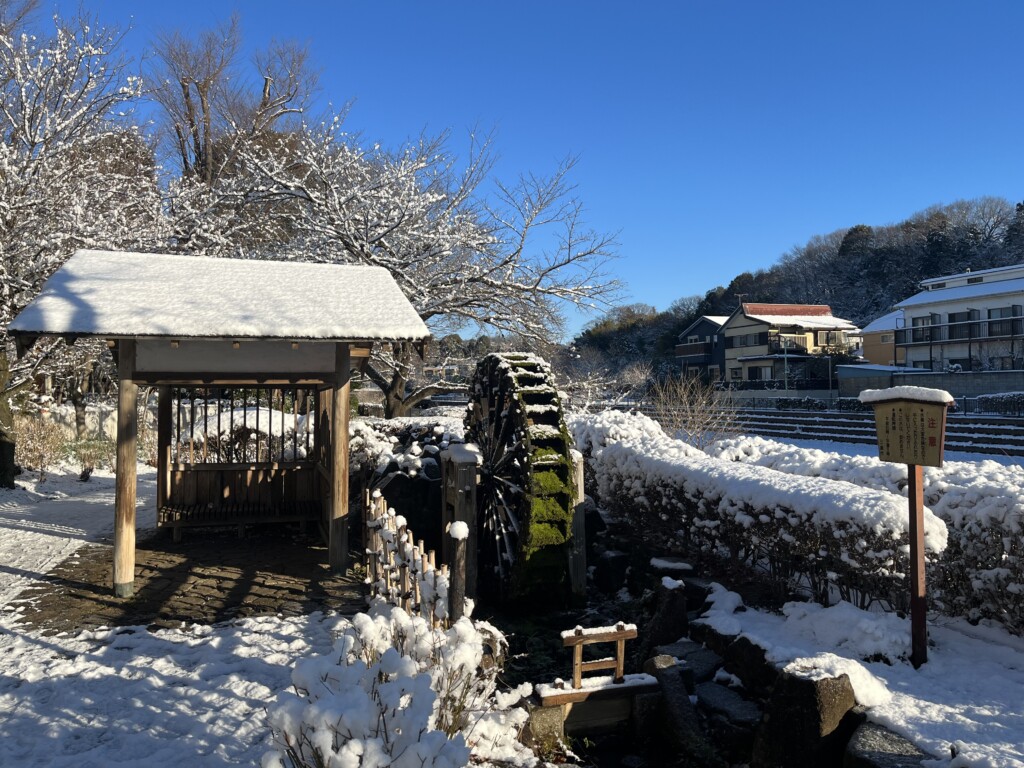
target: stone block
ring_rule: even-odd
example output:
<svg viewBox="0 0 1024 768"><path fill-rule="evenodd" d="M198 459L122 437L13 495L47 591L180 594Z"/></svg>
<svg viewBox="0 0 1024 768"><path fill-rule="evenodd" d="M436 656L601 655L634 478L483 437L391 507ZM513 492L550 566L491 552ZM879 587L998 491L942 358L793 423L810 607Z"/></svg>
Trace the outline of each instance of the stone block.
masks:
<svg viewBox="0 0 1024 768"><path fill-rule="evenodd" d="M548 707L538 706L530 707L529 718L522 735L523 743L532 747L538 747L542 750L550 750L559 743L564 741L565 736L564 727L564 709L561 705Z"/></svg>
<svg viewBox="0 0 1024 768"><path fill-rule="evenodd" d="M740 679L747 690L760 697L764 697L771 691L779 674L778 668L772 663L766 660L764 650L745 637L740 636L725 649L724 660L725 669Z"/></svg>
<svg viewBox="0 0 1024 768"><path fill-rule="evenodd" d="M920 768L923 760L930 757L904 738L875 723L863 722L855 731L846 748L842 764L843 768Z"/></svg>
<svg viewBox="0 0 1024 768"><path fill-rule="evenodd" d="M601 554L595 561L594 582L598 589L606 593L616 593L625 586L626 576L630 558L627 553L615 550L608 550Z"/></svg>
<svg viewBox="0 0 1024 768"><path fill-rule="evenodd" d="M692 640L683 639L674 643L656 646L654 653L672 656L684 663L685 674L691 675L695 683L709 682L723 663L723 658L713 651Z"/></svg>
<svg viewBox="0 0 1024 768"><path fill-rule="evenodd" d="M839 765L845 745L862 716L852 712L856 704L850 679L846 674L816 679L780 672L767 703L764 721L758 733L753 758L753 765L760 768L783 766L787 768L817 768L823 765Z"/></svg>

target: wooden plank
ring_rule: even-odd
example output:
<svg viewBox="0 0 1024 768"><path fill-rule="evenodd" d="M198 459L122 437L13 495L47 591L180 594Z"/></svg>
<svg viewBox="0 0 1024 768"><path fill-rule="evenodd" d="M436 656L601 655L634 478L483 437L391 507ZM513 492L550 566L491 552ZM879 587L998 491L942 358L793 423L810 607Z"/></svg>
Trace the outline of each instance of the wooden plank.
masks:
<svg viewBox="0 0 1024 768"><path fill-rule="evenodd" d="M635 639L637 636L637 630L633 627L632 629L612 630L606 632L587 634L571 635L563 637L563 646L566 647L580 645L585 645L593 643L612 642L619 640Z"/></svg>
<svg viewBox="0 0 1024 768"><path fill-rule="evenodd" d="M335 379L331 413L331 442L330 461L332 480L331 484L328 558L331 571L335 573L346 573L349 553L348 530L348 467L349 453L348 438L350 385L349 376L351 363L349 345L345 343L337 343L335 350Z"/></svg>
<svg viewBox="0 0 1024 768"><path fill-rule="evenodd" d="M130 597L134 592L135 551L136 543L136 502L137 480L136 476L138 419L137 410L137 384L132 380L134 366L135 342L127 339L119 342L118 376L119 380L116 465L114 557L113 578L114 593L118 597Z"/></svg>
<svg viewBox="0 0 1024 768"><path fill-rule="evenodd" d="M593 689L568 689L555 694L544 695L540 697L543 706L554 706L592 700L610 699L620 697L630 697L640 694L658 692L660 688L659 684L655 681L650 683L615 686Z"/></svg>
<svg viewBox="0 0 1024 768"><path fill-rule="evenodd" d="M581 663L581 671L586 672L598 670L613 669L617 669L618 665L617 659L613 657L609 657L604 659L585 661Z"/></svg>

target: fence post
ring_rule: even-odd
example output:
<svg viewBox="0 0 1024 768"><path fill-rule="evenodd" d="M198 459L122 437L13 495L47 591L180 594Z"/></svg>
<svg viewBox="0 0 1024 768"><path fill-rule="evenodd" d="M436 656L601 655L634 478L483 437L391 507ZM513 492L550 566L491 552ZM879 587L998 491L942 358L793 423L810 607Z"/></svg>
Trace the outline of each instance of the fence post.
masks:
<svg viewBox="0 0 1024 768"><path fill-rule="evenodd" d="M467 554L467 539L462 537L457 538L453 536L454 556L449 585L449 623L453 624L463 617L465 609L467 574L466 564Z"/></svg>
<svg viewBox="0 0 1024 768"><path fill-rule="evenodd" d="M464 522L468 525L469 537L465 545L465 595L473 599L477 598L477 562L478 540L477 501L476 497L478 480L477 471L479 453L474 445L457 445L441 452L442 482L442 531L446 532L452 522ZM453 563L456 556L454 542L448 535L442 535L442 562Z"/></svg>

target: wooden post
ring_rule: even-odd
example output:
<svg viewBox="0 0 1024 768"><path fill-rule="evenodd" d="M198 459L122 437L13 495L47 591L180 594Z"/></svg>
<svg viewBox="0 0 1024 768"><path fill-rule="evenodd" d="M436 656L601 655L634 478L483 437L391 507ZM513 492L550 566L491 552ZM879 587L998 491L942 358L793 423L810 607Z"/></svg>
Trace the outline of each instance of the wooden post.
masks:
<svg viewBox="0 0 1024 768"><path fill-rule="evenodd" d="M914 667L918 668L927 661L927 640L925 582L924 528L923 513L923 469L921 465L909 464L908 469L908 496L910 517L911 619L912 645L911 660Z"/></svg>
<svg viewBox="0 0 1024 768"><path fill-rule="evenodd" d="M346 572L349 552L348 531L348 462L349 456L348 443L350 375L350 352L348 343L338 342L335 351L335 381L332 400L331 429L331 487L329 541L328 545L330 570L338 575Z"/></svg>
<svg viewBox="0 0 1024 768"><path fill-rule="evenodd" d="M584 487L584 458L580 452L573 450L572 457L573 481L575 493L575 500L572 524L572 537L570 555L570 567L569 572L572 593L575 601L586 602L587 571L585 519L584 507L583 503L585 494Z"/></svg>
<svg viewBox="0 0 1024 768"><path fill-rule="evenodd" d="M467 538L454 539L454 556L452 572L449 588L449 619L451 623L457 622L464 615L467 586Z"/></svg>
<svg viewBox="0 0 1024 768"><path fill-rule="evenodd" d="M442 452L441 457L442 479L442 530L446 531L451 522L458 521L467 523L470 538L466 545L465 578L465 594L472 599L477 598L477 561L478 543L476 502L477 486L477 467L475 454L456 449ZM446 534L442 539L442 562L454 563L454 543Z"/></svg>
<svg viewBox="0 0 1024 768"><path fill-rule="evenodd" d="M118 366L119 383L116 464L114 556L113 577L114 594L118 597L131 597L134 592L136 517L136 475L138 419L137 410L137 386L133 380L135 355L135 340L120 340L118 346L119 355Z"/></svg>
<svg viewBox="0 0 1024 768"><path fill-rule="evenodd" d="M160 386L157 391L158 395L157 416L157 508L158 512L169 503L172 416L172 391L170 386Z"/></svg>

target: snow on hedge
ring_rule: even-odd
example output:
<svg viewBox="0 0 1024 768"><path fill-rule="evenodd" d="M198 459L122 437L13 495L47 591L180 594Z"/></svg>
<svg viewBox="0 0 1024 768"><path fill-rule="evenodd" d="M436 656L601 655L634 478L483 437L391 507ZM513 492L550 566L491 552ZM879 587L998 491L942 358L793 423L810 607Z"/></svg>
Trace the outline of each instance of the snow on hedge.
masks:
<svg viewBox="0 0 1024 768"><path fill-rule="evenodd" d="M800 572L817 598L826 599L831 585L845 598L857 593L864 602L879 598L899 606L906 600L904 580L908 566L909 522L905 501L890 493L825 478L785 475L766 468L715 459L682 442L667 437L652 420L639 415L608 411L594 415L574 415L568 420L579 447L587 457L602 505L634 521L641 534L662 548L698 546L704 549L724 550L749 562L764 562L779 573ZM925 548L932 560L946 548L947 532L944 522L925 509Z"/></svg>
<svg viewBox="0 0 1024 768"><path fill-rule="evenodd" d="M974 619L992 618L1018 633L1024 633L1024 467L1005 466L989 459L976 462L945 462L942 468L925 467L923 492L926 505L948 525L949 545L934 574L933 597L945 612ZM864 456L854 456L799 447L758 437L743 437L718 441L707 450L710 456L767 468L792 475L829 478L906 496L907 466Z"/></svg>

